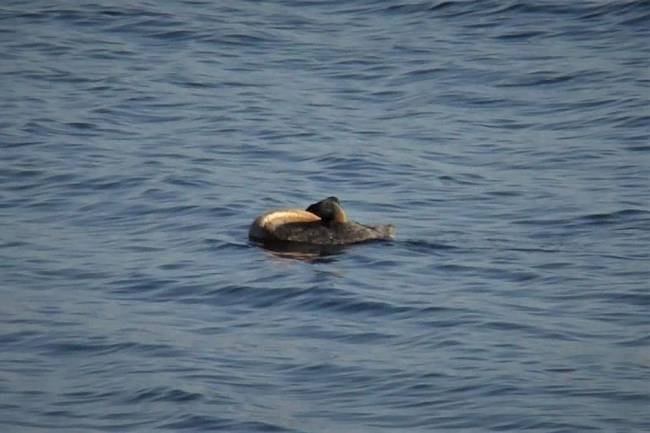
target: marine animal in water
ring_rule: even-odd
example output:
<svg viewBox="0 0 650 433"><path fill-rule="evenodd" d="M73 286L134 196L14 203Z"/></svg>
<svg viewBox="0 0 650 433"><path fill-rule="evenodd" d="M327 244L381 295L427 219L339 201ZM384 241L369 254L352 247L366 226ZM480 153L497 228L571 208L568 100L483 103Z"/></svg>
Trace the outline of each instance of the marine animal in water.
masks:
<svg viewBox="0 0 650 433"><path fill-rule="evenodd" d="M281 209L269 211L257 217L251 225L249 231L249 239L260 242L279 242L334 246L351 244L377 240L389 240L394 238L396 228L392 225L365 225L349 220L338 198L332 196L308 206L306 210L294 209Z"/></svg>

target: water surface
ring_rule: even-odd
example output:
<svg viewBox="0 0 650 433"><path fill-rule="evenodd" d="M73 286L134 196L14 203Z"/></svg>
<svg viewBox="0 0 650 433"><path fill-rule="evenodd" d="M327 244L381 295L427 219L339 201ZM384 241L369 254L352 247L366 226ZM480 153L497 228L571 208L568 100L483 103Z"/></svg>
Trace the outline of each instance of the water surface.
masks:
<svg viewBox="0 0 650 433"><path fill-rule="evenodd" d="M178 1L132 5L9 1L0 6L0 280L0 430L15 432L223 431L228 432L583 432L640 432L650 430L650 315L650 110L650 8L648 2L476 2L296 1L261 2ZM283 257L249 244L246 229L255 216L273 207L304 207L331 194L339 197L353 220L397 225L395 242L354 246L336 254L302 260Z"/></svg>

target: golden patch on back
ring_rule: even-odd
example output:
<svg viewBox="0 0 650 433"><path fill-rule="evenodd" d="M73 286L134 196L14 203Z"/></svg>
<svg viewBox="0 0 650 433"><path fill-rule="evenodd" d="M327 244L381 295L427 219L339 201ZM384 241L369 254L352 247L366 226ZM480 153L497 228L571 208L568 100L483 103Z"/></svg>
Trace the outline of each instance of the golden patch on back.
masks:
<svg viewBox="0 0 650 433"><path fill-rule="evenodd" d="M320 221L321 218L310 212L297 209L280 209L272 211L266 213L257 218L257 220L260 226L269 230L273 230L278 226L289 223L304 222L311 222Z"/></svg>
<svg viewBox="0 0 650 433"><path fill-rule="evenodd" d="M267 212L257 217L250 228L249 235L252 239L256 239L260 240L267 239L278 227L288 223L304 223L320 221L321 218L310 212L298 209L279 209Z"/></svg>

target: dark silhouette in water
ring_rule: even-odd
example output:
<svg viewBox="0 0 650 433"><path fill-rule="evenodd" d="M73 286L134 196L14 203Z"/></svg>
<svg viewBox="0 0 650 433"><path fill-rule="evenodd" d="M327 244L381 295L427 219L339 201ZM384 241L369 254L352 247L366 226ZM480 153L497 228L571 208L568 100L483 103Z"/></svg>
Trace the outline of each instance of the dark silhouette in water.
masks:
<svg viewBox="0 0 650 433"><path fill-rule="evenodd" d="M388 240L394 238L395 230L394 225L383 225L371 226L363 225L348 219L337 197L329 197L309 206L306 210L292 209L281 209L268 212L255 219L249 230L249 238L256 241L278 243L296 243L310 245L337 246L377 240Z"/></svg>

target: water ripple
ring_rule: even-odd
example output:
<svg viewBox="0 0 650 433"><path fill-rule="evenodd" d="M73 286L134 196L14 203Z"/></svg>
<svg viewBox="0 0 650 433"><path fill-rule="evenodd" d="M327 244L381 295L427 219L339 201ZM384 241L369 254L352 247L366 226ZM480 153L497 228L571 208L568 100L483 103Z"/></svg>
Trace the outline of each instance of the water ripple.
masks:
<svg viewBox="0 0 650 433"><path fill-rule="evenodd" d="M647 347L650 238L647 89L649 8L647 2L413 1L222 3L198 0L133 5L31 4L8 0L0 11L0 43L5 60L0 72L3 101L0 111L0 345L0 431L177 431L377 432L400 431L649 431ZM363 223L394 223L398 228L396 241L327 250L264 249L247 239L247 227L256 215L270 208L305 206L328 195L339 195L350 217Z"/></svg>

